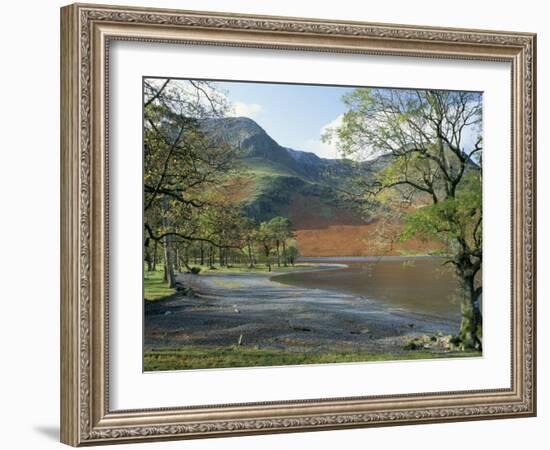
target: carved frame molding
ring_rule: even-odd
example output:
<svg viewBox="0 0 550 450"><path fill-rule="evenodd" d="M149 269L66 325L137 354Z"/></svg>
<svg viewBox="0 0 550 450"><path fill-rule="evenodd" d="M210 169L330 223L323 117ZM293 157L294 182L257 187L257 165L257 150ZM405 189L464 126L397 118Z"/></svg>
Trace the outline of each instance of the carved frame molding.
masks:
<svg viewBox="0 0 550 450"><path fill-rule="evenodd" d="M73 446L134 441L317 430L336 428L530 416L536 414L535 259L535 96L536 38L535 34L391 25L306 19L75 4L61 9L61 89L62 250L61 410L61 439ZM513 164L512 247L512 385L510 389L297 401L131 411L110 411L108 405L108 239L108 170L108 71L109 43L113 40L127 40L284 49L462 59L509 61L512 67L512 152Z"/></svg>

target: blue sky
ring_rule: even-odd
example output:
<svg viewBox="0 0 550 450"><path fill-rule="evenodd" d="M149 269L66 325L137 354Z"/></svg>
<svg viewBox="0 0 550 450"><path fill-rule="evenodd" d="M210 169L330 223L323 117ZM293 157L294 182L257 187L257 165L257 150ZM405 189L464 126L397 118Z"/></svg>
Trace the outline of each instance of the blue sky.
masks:
<svg viewBox="0 0 550 450"><path fill-rule="evenodd" d="M352 88L321 86L236 82L215 82L225 92L229 100L233 105L236 116L246 116L255 120L274 139L281 145L299 150L314 152L320 157L331 158L337 158L338 154L334 146L324 143L320 140L323 128L333 123L346 111L341 99L343 94L350 92Z"/></svg>
<svg viewBox="0 0 550 450"><path fill-rule="evenodd" d="M219 81L210 81L220 99L228 100L231 107L230 116L244 116L254 120L280 145L298 150L312 152L323 158L337 158L341 157L334 143L321 143L321 137L327 128L340 126L344 114L347 110L341 98L346 94L352 92L355 88L349 87L249 82ZM481 130L476 124L463 129L462 144L465 149L473 148ZM154 80L157 84L162 84L164 80L159 78ZM372 149L370 156L376 155L375 149ZM181 87L185 88L185 81Z"/></svg>

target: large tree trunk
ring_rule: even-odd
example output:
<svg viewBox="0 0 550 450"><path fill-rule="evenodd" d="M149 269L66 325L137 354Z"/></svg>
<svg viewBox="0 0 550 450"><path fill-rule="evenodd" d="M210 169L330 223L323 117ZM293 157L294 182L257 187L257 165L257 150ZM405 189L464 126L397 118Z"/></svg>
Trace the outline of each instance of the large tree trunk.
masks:
<svg viewBox="0 0 550 450"><path fill-rule="evenodd" d="M175 245L175 252L174 267L176 272L180 272L181 265L181 261L179 249L177 245Z"/></svg>
<svg viewBox="0 0 550 450"><path fill-rule="evenodd" d="M461 309L462 317L459 334L460 341L460 345L463 350L482 350L482 316L480 306L480 302L481 288L475 288L474 276L469 268L465 270L459 268L459 275L463 293L461 304Z"/></svg>
<svg viewBox="0 0 550 450"><path fill-rule="evenodd" d="M247 242L248 255L249 263L249 268L253 268L254 266L254 261L252 251L252 247L251 242L249 239Z"/></svg>
<svg viewBox="0 0 550 450"><path fill-rule="evenodd" d="M271 272L272 270L270 261L269 256L270 251L269 247L268 247L264 245L266 259L266 263L268 267L268 271Z"/></svg>
<svg viewBox="0 0 550 450"><path fill-rule="evenodd" d="M147 266L147 270L148 272L152 272L153 271L152 264L152 259L150 251L148 246L146 247L145 248L145 259Z"/></svg>
<svg viewBox="0 0 550 450"><path fill-rule="evenodd" d="M172 246L171 241L167 235L164 240L164 279L170 287L175 287L174 262L173 264Z"/></svg>
<svg viewBox="0 0 550 450"><path fill-rule="evenodd" d="M280 261L280 241L278 240L276 240L276 246L277 262L277 266L279 267L281 266Z"/></svg>
<svg viewBox="0 0 550 450"><path fill-rule="evenodd" d="M164 237L163 241L164 247L164 252L165 272L164 276L165 280L171 288L175 287L174 265L173 250L173 245L172 240L170 235ZM169 209L169 204L168 199L165 195L163 198L163 209L165 214L163 218L163 224L166 229L170 229L170 222L166 216Z"/></svg>
<svg viewBox="0 0 550 450"><path fill-rule="evenodd" d="M155 239L154 244L153 250L152 265L152 271L156 271L156 266L158 261L158 257L157 252L158 243Z"/></svg>
<svg viewBox="0 0 550 450"><path fill-rule="evenodd" d="M283 263L284 267L286 267L288 266L287 257L286 244L286 240L284 239L282 240L283 254Z"/></svg>

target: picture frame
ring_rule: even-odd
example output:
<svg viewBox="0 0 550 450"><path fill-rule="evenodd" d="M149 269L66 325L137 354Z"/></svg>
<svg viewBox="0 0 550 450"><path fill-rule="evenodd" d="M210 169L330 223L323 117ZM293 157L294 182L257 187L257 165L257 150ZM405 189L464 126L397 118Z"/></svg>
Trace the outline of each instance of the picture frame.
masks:
<svg viewBox="0 0 550 450"><path fill-rule="evenodd" d="M75 4L61 8L61 441L72 446L319 430L532 416L536 415L536 93L536 35L529 33L424 27L221 13ZM110 405L109 286L112 281L109 266L109 186L112 181L109 169L109 144L110 46L117 41L152 43L164 45L197 44L226 48L250 48L302 52L409 57L421 59L506 62L511 66L511 223L510 384L507 388L371 395L270 401L261 399L223 404L113 410Z"/></svg>

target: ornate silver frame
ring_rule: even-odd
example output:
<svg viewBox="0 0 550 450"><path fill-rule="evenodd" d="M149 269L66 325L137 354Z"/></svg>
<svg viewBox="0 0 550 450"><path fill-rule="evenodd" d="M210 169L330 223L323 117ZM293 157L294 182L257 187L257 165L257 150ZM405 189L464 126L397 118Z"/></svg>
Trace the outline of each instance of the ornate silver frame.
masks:
<svg viewBox="0 0 550 450"><path fill-rule="evenodd" d="M536 415L535 232L536 223L535 200L535 133L536 35L527 33L438 28L308 19L75 4L61 9L61 241L61 441L74 446L150 440L191 438L466 420L529 416ZM509 389L312 400L153 410L110 411L108 395L108 300L106 294L108 284L107 257L107 161L108 111L106 107L109 43L116 39L127 40L208 44L213 45L426 57L508 61L512 67L512 156L513 160L512 187L512 383Z"/></svg>

